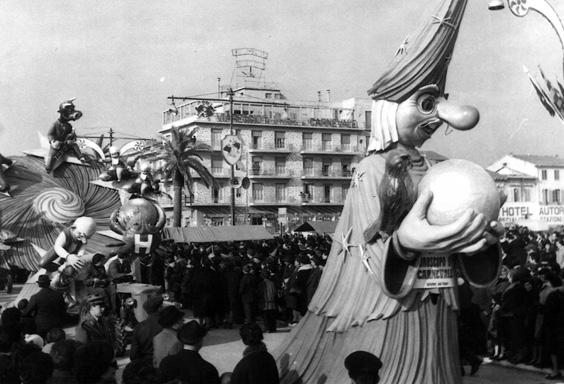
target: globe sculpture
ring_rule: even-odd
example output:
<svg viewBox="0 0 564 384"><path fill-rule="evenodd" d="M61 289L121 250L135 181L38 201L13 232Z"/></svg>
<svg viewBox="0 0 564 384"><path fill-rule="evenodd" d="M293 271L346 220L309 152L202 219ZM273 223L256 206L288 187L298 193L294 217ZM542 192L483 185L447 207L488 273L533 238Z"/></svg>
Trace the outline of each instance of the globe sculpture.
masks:
<svg viewBox="0 0 564 384"><path fill-rule="evenodd" d="M433 198L427 212L427 219L431 225L445 225L453 222L458 219L469 207L478 213L483 213L487 220L497 220L500 207L500 195L493 179L482 167L470 161L458 159L450 159L433 166L420 182L418 191L420 195L423 191L430 190L433 194Z"/></svg>

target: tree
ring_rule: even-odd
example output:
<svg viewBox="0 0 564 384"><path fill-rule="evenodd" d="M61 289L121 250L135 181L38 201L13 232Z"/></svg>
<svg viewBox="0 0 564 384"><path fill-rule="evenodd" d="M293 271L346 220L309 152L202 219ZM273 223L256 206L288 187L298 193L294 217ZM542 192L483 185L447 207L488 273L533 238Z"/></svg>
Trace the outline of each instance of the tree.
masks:
<svg viewBox="0 0 564 384"><path fill-rule="evenodd" d="M165 163L158 169L166 182L172 180L173 190L173 227L181 227L182 203L182 196L183 188L187 195L192 199L194 195L193 190L194 179L192 171L201 177L201 182L208 188L211 187L218 188L217 182L211 173L202 162L203 160L199 153L203 151L209 151L211 148L208 144L196 142L195 134L195 130L187 131L172 127L170 138L160 134L159 140L155 140L152 146L155 151L154 160Z"/></svg>

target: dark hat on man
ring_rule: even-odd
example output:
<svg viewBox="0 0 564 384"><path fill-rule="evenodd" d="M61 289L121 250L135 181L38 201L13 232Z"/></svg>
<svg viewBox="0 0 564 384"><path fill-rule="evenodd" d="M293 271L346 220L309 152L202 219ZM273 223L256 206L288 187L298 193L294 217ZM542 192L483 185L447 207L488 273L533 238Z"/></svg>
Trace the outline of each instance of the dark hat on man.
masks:
<svg viewBox="0 0 564 384"><path fill-rule="evenodd" d="M46 274L44 274L39 276L37 282L40 287L47 287L49 286L51 281L48 275Z"/></svg>
<svg viewBox="0 0 564 384"><path fill-rule="evenodd" d="M194 345L198 343L207 334L207 330L199 324L195 319L191 321L186 323L178 330L177 335L178 340L183 344L188 345Z"/></svg>
<svg viewBox="0 0 564 384"><path fill-rule="evenodd" d="M167 328L171 327L179 321L184 317L184 313L175 306L174 305L170 305L165 307L160 311L159 315L158 322L162 327Z"/></svg>
<svg viewBox="0 0 564 384"><path fill-rule="evenodd" d="M163 299L162 295L153 295L155 296L150 296L143 304L143 309L148 313L146 314L151 314L156 312L159 310L163 303Z"/></svg>
<svg viewBox="0 0 564 384"><path fill-rule="evenodd" d="M310 263L310 260L308 256L302 253L300 253L298 257L298 260L300 264L304 264L305 265Z"/></svg>
<svg viewBox="0 0 564 384"><path fill-rule="evenodd" d="M348 355L345 359L344 364L351 378L354 379L360 375L371 375L378 376L379 371L382 366L381 360L373 354L365 351L355 351Z"/></svg>
<svg viewBox="0 0 564 384"><path fill-rule="evenodd" d="M90 294L92 295L88 295L86 299L87 303L91 305L91 306L98 305L105 305L105 301L103 296L99 294Z"/></svg>

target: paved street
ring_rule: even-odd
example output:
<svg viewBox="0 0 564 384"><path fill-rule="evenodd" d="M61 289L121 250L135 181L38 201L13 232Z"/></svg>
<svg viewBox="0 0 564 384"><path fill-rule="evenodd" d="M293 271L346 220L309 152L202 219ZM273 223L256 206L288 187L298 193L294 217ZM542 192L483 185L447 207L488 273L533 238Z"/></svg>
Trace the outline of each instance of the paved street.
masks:
<svg viewBox="0 0 564 384"><path fill-rule="evenodd" d="M236 330L211 330L206 339L206 344L202 351L202 355L216 366L221 373L232 370L234 366L241 357L244 347L240 340ZM496 383L529 384L560 383L564 384L564 380L560 381L553 381L544 379L544 373L532 372L514 367L504 367L497 364L491 364L486 362L475 377L464 377L464 384L491 384ZM288 334L281 332L273 334L265 334L265 342L270 350L274 349L282 340ZM470 367L466 367L468 371Z"/></svg>

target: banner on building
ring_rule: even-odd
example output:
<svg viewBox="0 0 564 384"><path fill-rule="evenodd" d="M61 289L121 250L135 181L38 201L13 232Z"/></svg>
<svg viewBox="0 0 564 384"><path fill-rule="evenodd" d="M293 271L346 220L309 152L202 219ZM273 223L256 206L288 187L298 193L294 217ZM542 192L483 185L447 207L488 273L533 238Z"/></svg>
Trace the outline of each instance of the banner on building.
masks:
<svg viewBox="0 0 564 384"><path fill-rule="evenodd" d="M564 205L543 205L536 203L506 203L500 210L499 217L499 221L506 226L509 226L514 224L526 226L533 230L546 230L553 226L564 225Z"/></svg>

